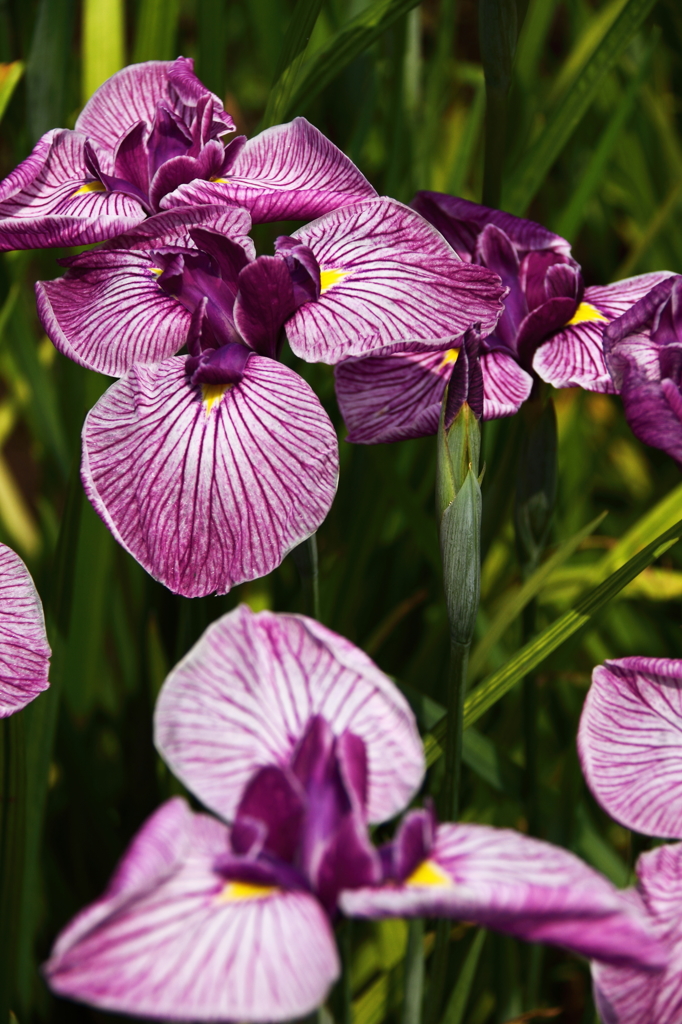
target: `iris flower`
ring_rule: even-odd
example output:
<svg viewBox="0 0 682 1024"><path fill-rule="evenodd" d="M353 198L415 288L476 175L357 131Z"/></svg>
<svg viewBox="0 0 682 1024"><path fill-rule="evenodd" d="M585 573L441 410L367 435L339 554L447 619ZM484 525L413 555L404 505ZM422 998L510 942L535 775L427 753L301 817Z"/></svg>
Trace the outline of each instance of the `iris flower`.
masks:
<svg viewBox="0 0 682 1024"><path fill-rule="evenodd" d="M225 146L224 137L236 129L220 100L194 76L192 60L181 57L173 61L153 61L127 67L107 80L86 104L73 130L55 129L41 137L30 156L0 184L0 249L19 249L90 243L113 237L143 221L145 217L168 206L214 202L247 207L258 221L317 216L338 206L377 194L349 159L303 118L269 129L248 142L241 136ZM218 193L203 199L179 195L178 188L197 179L218 180Z"/></svg>
<svg viewBox="0 0 682 1024"><path fill-rule="evenodd" d="M58 939L44 971L53 991L105 1009L169 1020L279 1021L300 1017L321 1004L340 970L332 926L339 913L370 918L419 915L463 918L530 940L552 942L611 963L655 967L661 954L638 912L604 879L566 851L512 832L474 825L437 825L430 810L409 812L392 841L377 849L370 840L367 826L391 819L409 803L423 781L423 749L412 713L401 694L361 650L311 619L265 612L255 614L243 605L214 623L163 684L155 713L156 745L170 767L203 804L223 820L192 813L182 799L170 800L145 824L124 857L102 898L77 916Z"/></svg>
<svg viewBox="0 0 682 1024"><path fill-rule="evenodd" d="M621 317L608 326L603 337L606 361L622 399L626 418L635 435L647 444L664 450L682 466L682 276L676 275L662 282Z"/></svg>
<svg viewBox="0 0 682 1024"><path fill-rule="evenodd" d="M6 545L0 543L0 718L7 717L20 710L48 687L48 672L51 653L46 634L42 605L31 576L20 557Z"/></svg>
<svg viewBox="0 0 682 1024"><path fill-rule="evenodd" d="M498 274L507 290L502 317L492 331L482 324L481 364L484 386L484 419L492 419L514 414L528 397L537 377L557 387L580 386L589 390L613 392L615 388L604 361L602 338L605 325L619 316L669 274L648 274L603 287L586 287L567 241L536 223L440 193L420 192L411 205L433 224L468 265L486 267ZM339 365L336 372L337 397L353 442L374 443L435 433L442 397L461 343L461 330L453 323L442 332L441 344L425 346L417 334L405 334L400 343Z"/></svg>
<svg viewBox="0 0 682 1024"><path fill-rule="evenodd" d="M594 670L592 684L583 709L578 740L581 762L588 785L603 808L619 823L642 834L668 839L682 839L682 660L631 657L605 663ZM637 863L637 886L628 894L633 904L647 913L667 953L666 970L655 976L641 970L597 964L593 968L598 1008L605 1024L677 1024L682 1018L682 842L659 846L641 855Z"/></svg>
<svg viewBox="0 0 682 1024"><path fill-rule="evenodd" d="M122 375L91 410L83 428L82 480L90 501L118 541L156 578L185 597L226 591L236 583L267 574L279 564L289 550L315 531L325 517L335 494L338 472L338 443L330 419L304 379L274 359L282 321L301 300L283 261L279 259L284 276L273 294L261 287L262 264L254 261L252 244L244 233L251 224L246 210L214 207L180 209L157 215L106 248L70 257L65 278L38 285L39 310L47 330L58 348L76 361L104 373ZM189 355L175 356L186 342Z"/></svg>

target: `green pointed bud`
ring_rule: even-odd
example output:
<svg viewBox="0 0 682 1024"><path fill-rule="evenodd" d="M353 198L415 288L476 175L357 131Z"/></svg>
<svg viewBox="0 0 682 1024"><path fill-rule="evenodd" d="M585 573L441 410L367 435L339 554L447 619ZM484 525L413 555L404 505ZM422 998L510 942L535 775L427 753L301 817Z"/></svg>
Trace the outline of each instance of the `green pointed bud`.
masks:
<svg viewBox="0 0 682 1024"><path fill-rule="evenodd" d="M469 645L473 636L480 595L480 541L482 504L479 478L480 432L479 422L469 405L465 402L449 428L445 427L446 394L438 432L438 445L436 495L444 585L452 643L465 646Z"/></svg>

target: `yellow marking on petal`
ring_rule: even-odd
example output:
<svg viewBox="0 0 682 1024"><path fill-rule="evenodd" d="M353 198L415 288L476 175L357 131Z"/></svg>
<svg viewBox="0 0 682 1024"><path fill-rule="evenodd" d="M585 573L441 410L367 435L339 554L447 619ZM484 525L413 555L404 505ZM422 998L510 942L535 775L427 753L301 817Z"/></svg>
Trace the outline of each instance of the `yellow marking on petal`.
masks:
<svg viewBox="0 0 682 1024"><path fill-rule="evenodd" d="M211 177L208 181L215 183L229 183L229 179L228 178L220 177Z"/></svg>
<svg viewBox="0 0 682 1024"><path fill-rule="evenodd" d="M454 348L446 351L440 364L438 368L439 370L443 369L447 365L456 363L459 355L459 349L454 349Z"/></svg>
<svg viewBox="0 0 682 1024"><path fill-rule="evenodd" d="M585 322L590 322L601 321L608 322L609 318L603 314L591 304L586 302L581 302L573 316L567 323L566 326L569 326Z"/></svg>
<svg viewBox="0 0 682 1024"><path fill-rule="evenodd" d="M212 408L220 403L224 395L233 385L231 384L208 384L204 383L201 385L202 391L202 399L207 417L210 413Z"/></svg>
<svg viewBox="0 0 682 1024"><path fill-rule="evenodd" d="M163 273L163 269L158 267L151 267L150 270L151 274L156 278L160 277Z"/></svg>
<svg viewBox="0 0 682 1024"><path fill-rule="evenodd" d="M433 861L427 859L421 863L405 881L405 886L422 887L452 887L454 884L450 876Z"/></svg>
<svg viewBox="0 0 682 1024"><path fill-rule="evenodd" d="M345 271L332 269L330 270L320 270L320 276L321 294L325 293L330 288L348 275L349 271Z"/></svg>
<svg viewBox="0 0 682 1024"><path fill-rule="evenodd" d="M216 903L227 903L252 900L261 900L267 898L279 890L277 886L253 884L245 882L231 881L226 884L216 898Z"/></svg>
<svg viewBox="0 0 682 1024"><path fill-rule="evenodd" d="M93 181L87 182L76 190L71 196L73 197L81 194L107 191L105 186L100 180L95 180Z"/></svg>

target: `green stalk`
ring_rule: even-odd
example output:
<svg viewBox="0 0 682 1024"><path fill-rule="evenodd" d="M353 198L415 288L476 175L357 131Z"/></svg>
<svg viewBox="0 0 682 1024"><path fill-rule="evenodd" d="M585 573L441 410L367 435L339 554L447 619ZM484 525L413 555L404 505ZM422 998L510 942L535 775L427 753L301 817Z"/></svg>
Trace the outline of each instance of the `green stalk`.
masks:
<svg viewBox="0 0 682 1024"><path fill-rule="evenodd" d="M300 575L304 598L304 607L305 613L320 621L319 569L316 533L314 533L294 549L291 553Z"/></svg>
<svg viewBox="0 0 682 1024"><path fill-rule="evenodd" d="M405 973L404 996L401 1024L420 1024L422 1015L423 990L424 982L424 920L419 918L411 921L409 925L408 940L405 962Z"/></svg>
<svg viewBox="0 0 682 1024"><path fill-rule="evenodd" d="M447 707L448 725L445 748L445 778L441 811L441 817L445 820L456 820L459 812L459 805L461 774L464 699L466 691L466 677L470 643L459 643L454 640L451 644Z"/></svg>

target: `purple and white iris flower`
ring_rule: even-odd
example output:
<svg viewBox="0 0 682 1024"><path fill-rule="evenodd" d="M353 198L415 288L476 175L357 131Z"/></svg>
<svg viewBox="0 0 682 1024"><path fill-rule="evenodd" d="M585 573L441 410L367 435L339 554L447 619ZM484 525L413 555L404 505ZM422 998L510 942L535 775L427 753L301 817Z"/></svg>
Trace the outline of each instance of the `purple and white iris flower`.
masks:
<svg viewBox="0 0 682 1024"><path fill-rule="evenodd" d="M531 941L553 942L610 963L656 969L661 955L640 914L608 882L565 850L507 831L472 825L437 825L430 811L409 812L392 841L377 850L370 841L367 826L391 819L409 803L421 784L424 768L422 745L410 709L400 693L361 650L311 619L263 612L255 615L244 605L212 625L164 683L156 709L156 744L169 766L206 806L230 824L190 811L184 800L172 799L150 818L133 842L101 899L78 915L58 939L44 972L54 992L110 1010L171 1020L281 1021L305 1015L321 1004L340 971L332 925L339 912L362 917L439 915L479 922Z"/></svg>
<svg viewBox="0 0 682 1024"><path fill-rule="evenodd" d="M583 771L589 786L599 803L619 823L640 833L667 839L682 839L682 660L631 657L608 662L595 668L580 722L578 745ZM657 847L641 855L637 864L637 887L629 892L632 902L647 913L668 955L665 970L656 976L635 969L597 964L593 966L597 1002L604 1024L677 1024L682 1018L682 842Z"/></svg>
<svg viewBox="0 0 682 1024"><path fill-rule="evenodd" d="M249 142L241 136L226 146L223 138L236 128L218 97L205 88L193 72L193 61L179 56L175 61L153 61L127 67L107 80L87 102L73 130L53 129L39 140L30 156L0 184L0 249L19 249L92 243L118 235L165 207L212 202L247 207L258 221L316 216L342 205L375 195L374 189L346 156L302 118L266 131ZM189 192L185 197L177 190L199 180L208 182L206 199Z"/></svg>
<svg viewBox="0 0 682 1024"><path fill-rule="evenodd" d="M623 402L626 418L634 434L646 444L663 449L682 466L682 276L676 275L660 283L625 314L607 327L604 336L604 347L607 364Z"/></svg>
<svg viewBox="0 0 682 1024"><path fill-rule="evenodd" d="M435 226L467 265L485 267L498 274L505 288L504 311L493 331L482 322L480 355L484 389L484 420L513 415L529 396L537 377L557 387L580 386L589 390L614 391L614 387L603 359L602 336L604 328L668 275L664 273L644 275L604 287L584 287L582 275L566 240L533 222L458 198L431 192L419 192L411 205ZM343 363L335 371L338 402L353 442L376 443L435 433L442 398L463 340L458 326L451 322L438 343L424 344L419 335L406 333L400 342Z"/></svg>
<svg viewBox="0 0 682 1024"><path fill-rule="evenodd" d="M98 372L121 375L89 413L83 429L82 481L90 501L115 537L150 573L174 591L189 597L228 591L234 584L267 574L278 566L288 551L314 532L324 519L335 496L338 473L338 443L331 421L306 381L275 359L282 322L306 296L280 258L278 288L271 290L272 276L263 281L262 262L254 260L252 243L244 236L251 223L247 211L214 206L175 210L156 215L107 247L68 259L65 278L37 286L39 312L50 337L63 353ZM175 355L186 343L189 355Z"/></svg>
<svg viewBox="0 0 682 1024"><path fill-rule="evenodd" d="M20 557L6 545L0 543L0 718L8 717L23 708L48 687L48 672L51 653L46 633L42 605L31 576Z"/></svg>

